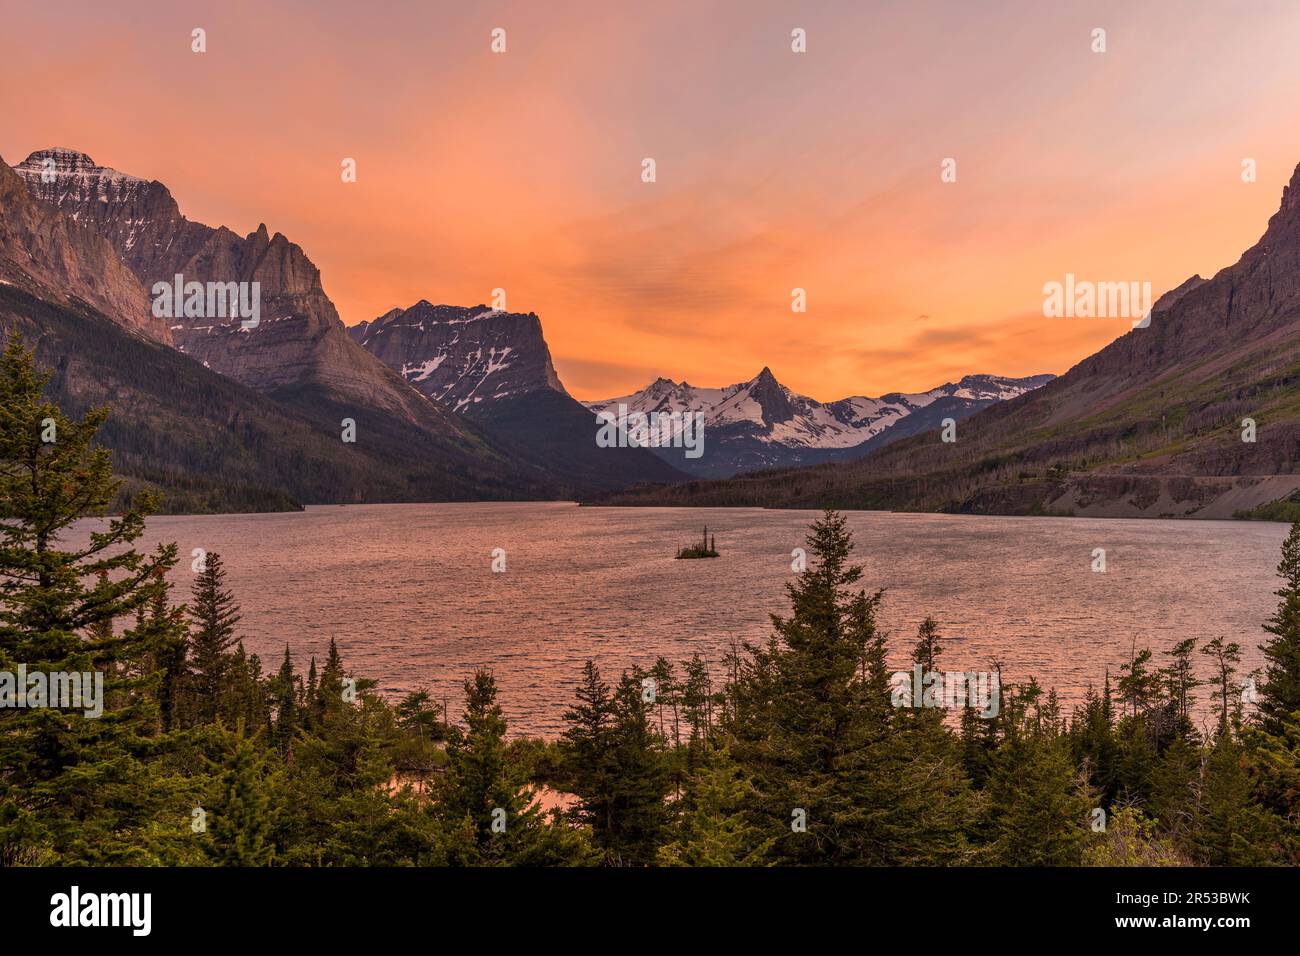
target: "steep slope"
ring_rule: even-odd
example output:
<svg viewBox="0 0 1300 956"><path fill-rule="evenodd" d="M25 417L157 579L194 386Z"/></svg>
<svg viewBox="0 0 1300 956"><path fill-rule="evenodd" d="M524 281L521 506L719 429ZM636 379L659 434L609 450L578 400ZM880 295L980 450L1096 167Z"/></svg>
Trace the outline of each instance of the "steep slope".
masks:
<svg viewBox="0 0 1300 956"><path fill-rule="evenodd" d="M503 312L483 305L471 308L432 304L423 299L406 310L394 309L371 322L363 322L347 330L353 339L393 369L424 394L458 411L466 411L469 406L547 388L565 394L556 372L537 316Z"/></svg>
<svg viewBox="0 0 1300 956"><path fill-rule="evenodd" d="M856 462L766 474L621 497L627 503L811 505L1004 513L1225 517L1265 506L1300 489L1300 171L1298 167L1260 241L1208 281L1194 277L1160 299L1148 328L1134 328L1045 387L988 408L965 422L955 443L945 444L932 432L897 442Z"/></svg>
<svg viewBox="0 0 1300 956"><path fill-rule="evenodd" d="M15 168L32 196L107 240L147 290L180 274L187 283L259 283L260 323L247 328L239 316L183 315L169 319L175 346L209 368L268 395L318 427L338 433L344 418L356 421L358 440L402 450L395 461L413 467L428 498L465 497L465 482L483 481L483 496L518 495L553 498L560 488L531 463L521 460L466 421L423 396L349 337L322 285L319 271L297 245L263 227L243 238L225 227L215 228L186 219L166 186L102 167L75 149L38 150ZM429 480L436 472L446 477L445 486Z"/></svg>
<svg viewBox="0 0 1300 956"><path fill-rule="evenodd" d="M17 331L27 345L35 347L38 363L54 371L48 394L66 411L77 416L90 406L107 404L113 410L99 440L113 451L115 472L127 479L128 493L147 486L163 489L165 511L188 512L286 510L313 503L512 498L520 493L498 476L475 474L471 462L445 463L427 461L382 433L345 445L333 423L314 423L249 388L205 368L179 352L126 329L83 304L69 305L41 300L0 279L0 341Z"/></svg>
<svg viewBox="0 0 1300 956"><path fill-rule="evenodd" d="M68 305L81 301L126 327L136 329L163 343L171 343L171 334L166 321L153 318L145 291L133 273L120 262L112 245L90 229L82 228L55 209L30 199L23 179L0 159L0 207L5 213L0 219L0 273L6 283L38 297ZM42 166L37 172L37 179L41 179Z"/></svg>
<svg viewBox="0 0 1300 956"><path fill-rule="evenodd" d="M597 424L593 415L565 391L554 368L538 316L493 310L483 305L470 308L432 304L423 299L406 310L395 309L378 318L348 329L354 340L399 373L414 388L478 424L516 454L556 475L569 493L580 494L623 487L641 481L672 482L686 477L648 450L635 448L601 448L596 444Z"/></svg>
<svg viewBox="0 0 1300 956"><path fill-rule="evenodd" d="M186 219L166 186L96 165L88 156L72 149L37 150L15 168L33 195L106 238L147 289L181 274L186 282L259 282L261 295L260 326L246 329L238 317L178 316L170 321L176 346L214 370L265 392L283 388L317 387L344 401L353 400L417 421L428 419L429 413L388 369L353 344L322 286L319 271L299 247L278 232L271 236L264 225L243 238L224 226L215 228ZM52 178L42 176L49 160L56 172Z"/></svg>
<svg viewBox="0 0 1300 956"><path fill-rule="evenodd" d="M748 471L851 459L918 430L910 426L931 420L922 410L943 412L932 420L936 424L946 416L961 421L992 403L1020 395L1053 379L1051 374L1018 379L976 374L917 394L892 393L876 398L856 396L825 404L798 394L778 382L767 367L751 380L722 388L700 388L662 378L634 394L585 404L594 411L618 412L620 405L637 412L702 412L705 417L704 453L696 459L686 458L679 449L665 449L658 452L679 468L699 477L725 477Z"/></svg>

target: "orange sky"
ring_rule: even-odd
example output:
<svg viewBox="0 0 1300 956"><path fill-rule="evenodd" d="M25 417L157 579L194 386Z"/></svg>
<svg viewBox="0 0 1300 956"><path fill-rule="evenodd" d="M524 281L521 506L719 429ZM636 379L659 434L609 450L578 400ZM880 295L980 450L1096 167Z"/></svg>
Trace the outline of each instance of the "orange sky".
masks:
<svg viewBox="0 0 1300 956"><path fill-rule="evenodd" d="M564 383L580 399L628 393L659 375L715 386L749 378L767 364L784 384L819 399L927 388L969 372L1058 373L1128 329L1125 320L1042 318L1043 284L1071 273L1099 281L1151 281L1155 293L1227 265L1260 236L1299 158L1300 4L1283 0L1128 3L956 2L730 3L342 3L30 3L6 12L0 50L0 156L11 163L52 144L80 148L100 163L168 183L188 217L249 233L262 221L304 246L348 325L420 299L472 306L503 286L510 310L538 312ZM357 158L358 183L340 182L341 158ZM208 53L190 53L191 28L207 30ZM791 288L807 289L808 313L790 312ZM490 52L490 30L507 29L507 53ZM942 158L957 159L957 183L939 181ZM808 53L790 52L792 28L807 30ZM1090 52L1092 28L1107 29L1107 53ZM642 158L656 159L658 182L640 182ZM1240 181L1244 157L1258 161L1258 183Z"/></svg>

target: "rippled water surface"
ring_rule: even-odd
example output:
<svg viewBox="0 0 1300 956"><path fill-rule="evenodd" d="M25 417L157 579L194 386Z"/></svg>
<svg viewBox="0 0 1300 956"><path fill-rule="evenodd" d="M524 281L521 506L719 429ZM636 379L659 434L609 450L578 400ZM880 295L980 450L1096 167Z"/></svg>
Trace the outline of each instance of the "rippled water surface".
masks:
<svg viewBox="0 0 1300 956"><path fill-rule="evenodd" d="M274 670L286 642L303 665L335 636L349 668L395 692L425 686L456 706L461 681L478 666L492 668L513 733L556 734L583 662L590 656L610 672L663 655L677 662L697 651L716 664L734 639L762 640L770 633L769 613L783 611L793 548L801 546L813 512L727 509L603 509L541 503L315 507L293 514L153 518L145 541L176 541L183 559L172 576L182 600L192 580L189 555L194 547L221 553L242 610L244 644ZM1225 635L1244 645L1246 668L1260 666L1261 625L1274 606L1275 568L1286 526L1267 523L984 517L857 512L849 515L866 586L887 588L883 616L900 666L926 613L938 618L945 636L944 670L982 670L996 657L1008 682L1035 676L1071 702L1124 660L1133 641L1162 653L1181 637ZM706 522L722 556L717 560L674 561L676 547L696 540ZM491 572L492 551L506 549L507 572ZM1092 572L1094 548L1106 549L1107 573Z"/></svg>

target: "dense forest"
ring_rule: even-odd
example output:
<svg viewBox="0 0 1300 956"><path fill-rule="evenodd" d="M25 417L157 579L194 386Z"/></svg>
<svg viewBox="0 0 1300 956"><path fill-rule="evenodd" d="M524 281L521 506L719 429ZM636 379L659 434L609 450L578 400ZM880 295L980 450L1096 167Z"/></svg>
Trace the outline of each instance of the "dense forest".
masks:
<svg viewBox="0 0 1300 956"><path fill-rule="evenodd" d="M56 707L0 707L0 863L8 865L507 865L740 866L791 865L1293 865L1300 861L1300 524L1294 525L1282 551L1278 607L1264 625L1262 674L1241 674L1241 646L1218 635L1188 635L1172 648L1138 651L1067 714L1050 688L998 681L994 708L900 706L891 682L890 641L875 620L884 595L864 588L844 517L828 510L809 530L807 568L788 583L789 613L774 617L770 637L737 648L716 674L698 657L606 677L588 662L558 740L510 739L491 672L468 674L454 720L423 691L389 701L364 677L350 673L332 641L322 660L263 662L240 643L240 611L218 554L206 555L182 604L164 575L178 560L174 544L147 555L133 549L156 502L145 492L79 549L61 548L61 533L80 518L107 514L120 491L109 452L95 440L109 413L100 407L73 419L42 395L48 378L18 341L8 343L0 372L0 672L104 674L103 715ZM929 674L944 668L942 629L928 618L911 647L913 662ZM560 809L543 809L541 788L573 795ZM1208 705L1216 719L1205 735L1192 718Z"/></svg>
<svg viewBox="0 0 1300 956"><path fill-rule="evenodd" d="M114 510L130 508L135 495L149 488L166 492L154 507L173 513L297 511L305 504L369 502L542 499L557 497L557 488L540 470L519 466L481 435L482 447L412 432L406 422L339 400L323 388L300 386L263 394L206 368L180 352L125 329L88 307L67 307L37 299L14 286L0 283L0 341L21 336L33 347L37 360L51 370L45 393L71 416L105 403L113 407L96 440L112 450L115 474L124 479ZM362 440L342 443L340 424L346 417L355 420ZM478 435L476 428L457 419L458 426Z"/></svg>

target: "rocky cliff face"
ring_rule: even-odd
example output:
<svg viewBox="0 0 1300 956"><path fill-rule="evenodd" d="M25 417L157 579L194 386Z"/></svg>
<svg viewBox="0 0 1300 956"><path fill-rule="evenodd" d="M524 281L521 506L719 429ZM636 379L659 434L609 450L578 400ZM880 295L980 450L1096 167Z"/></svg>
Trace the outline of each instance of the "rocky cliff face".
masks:
<svg viewBox="0 0 1300 956"><path fill-rule="evenodd" d="M977 374L919 393L891 393L877 398L854 396L825 404L791 391L766 368L752 379L721 388L699 388L662 377L639 392L617 398L585 403L594 412L616 412L621 404L634 412L701 412L705 418L704 454L695 460L673 452L664 454L677 468L705 477L723 477L745 471L859 458L873 448L914 433L902 423L918 420L918 413L930 409L943 414L919 417L936 427L944 416L960 421L994 402L1013 398L1053 380L1051 374L1019 379Z"/></svg>
<svg viewBox="0 0 1300 956"><path fill-rule="evenodd" d="M416 423L442 420L444 427L456 429L439 410L432 411L398 377L351 341L321 282L320 272L299 246L263 225L246 236L186 219L166 186L96 165L86 154L67 149L39 150L15 168L32 194L107 239L148 291L158 282L172 283L178 273L187 282L260 283L260 325L247 329L239 316L182 316L168 319L176 346L208 367L262 391L315 387L344 402L359 402ZM50 160L58 172L51 183L41 177Z"/></svg>
<svg viewBox="0 0 1300 956"><path fill-rule="evenodd" d="M10 318L28 334L42 322L62 324L60 365L96 370L68 378L70 393L84 389L91 374L122 383L141 370L81 361L75 352L100 335L74 319L101 313L176 346L187 358L259 392L295 425L284 429L283 452L291 472L308 472L291 482L290 495L304 501L442 500L555 497L561 488L541 467L518 456L470 422L425 397L350 338L321 285L319 272L298 246L262 227L246 237L184 219L166 187L99 166L73 149L34 153L16 170L0 167L0 279L31 296L11 295ZM176 317L158 327L148 306L154 282L171 283L178 272L186 282L260 283L260 323L246 328L240 315ZM139 466L151 474L185 475L188 466L203 459L196 446L227 447L197 420L194 428L177 428L168 440L153 440ZM155 353L141 353L113 343L103 346L128 363L147 355L160 372L174 364ZM238 441L257 440L257 457L275 452L275 427L255 435L242 433ZM193 393L199 378L173 369L170 384ZM340 431L345 417L356 423L356 441L344 446ZM114 407L126 413L127 398L110 394ZM211 410L194 394L199 420ZM50 302L68 307L56 315L42 307ZM151 423L165 416L149 416L147 401L139 409ZM314 437L288 434L306 428ZM234 418L225 427L243 427Z"/></svg>
<svg viewBox="0 0 1300 956"><path fill-rule="evenodd" d="M158 341L170 344L173 339L166 320L153 318L146 292L138 278L122 264L112 244L89 227L81 224L55 207L31 197L23 178L0 159L0 277L0 281L31 293L44 300L70 304L79 299L127 328L134 329ZM46 189L54 188L60 174L56 168L52 185L41 184ZM41 164L36 173L38 183L48 168ZM97 182L95 188L110 188Z"/></svg>
<svg viewBox="0 0 1300 956"><path fill-rule="evenodd" d="M398 309L349 329L353 339L401 374L408 383L423 394L475 422L510 449L561 479L566 494L579 496L643 481L675 482L686 477L649 450L637 448L602 448L596 444L597 424L593 415L566 392L555 371L538 316L493 310L483 305L466 308L421 301L407 309Z"/></svg>
<svg viewBox="0 0 1300 956"><path fill-rule="evenodd" d="M566 395L555 370L536 314L507 313L481 305L470 308L432 304L423 299L406 310L395 309L374 320L348 329L353 339L392 368L396 369L414 388L459 412L471 406L547 388Z"/></svg>

